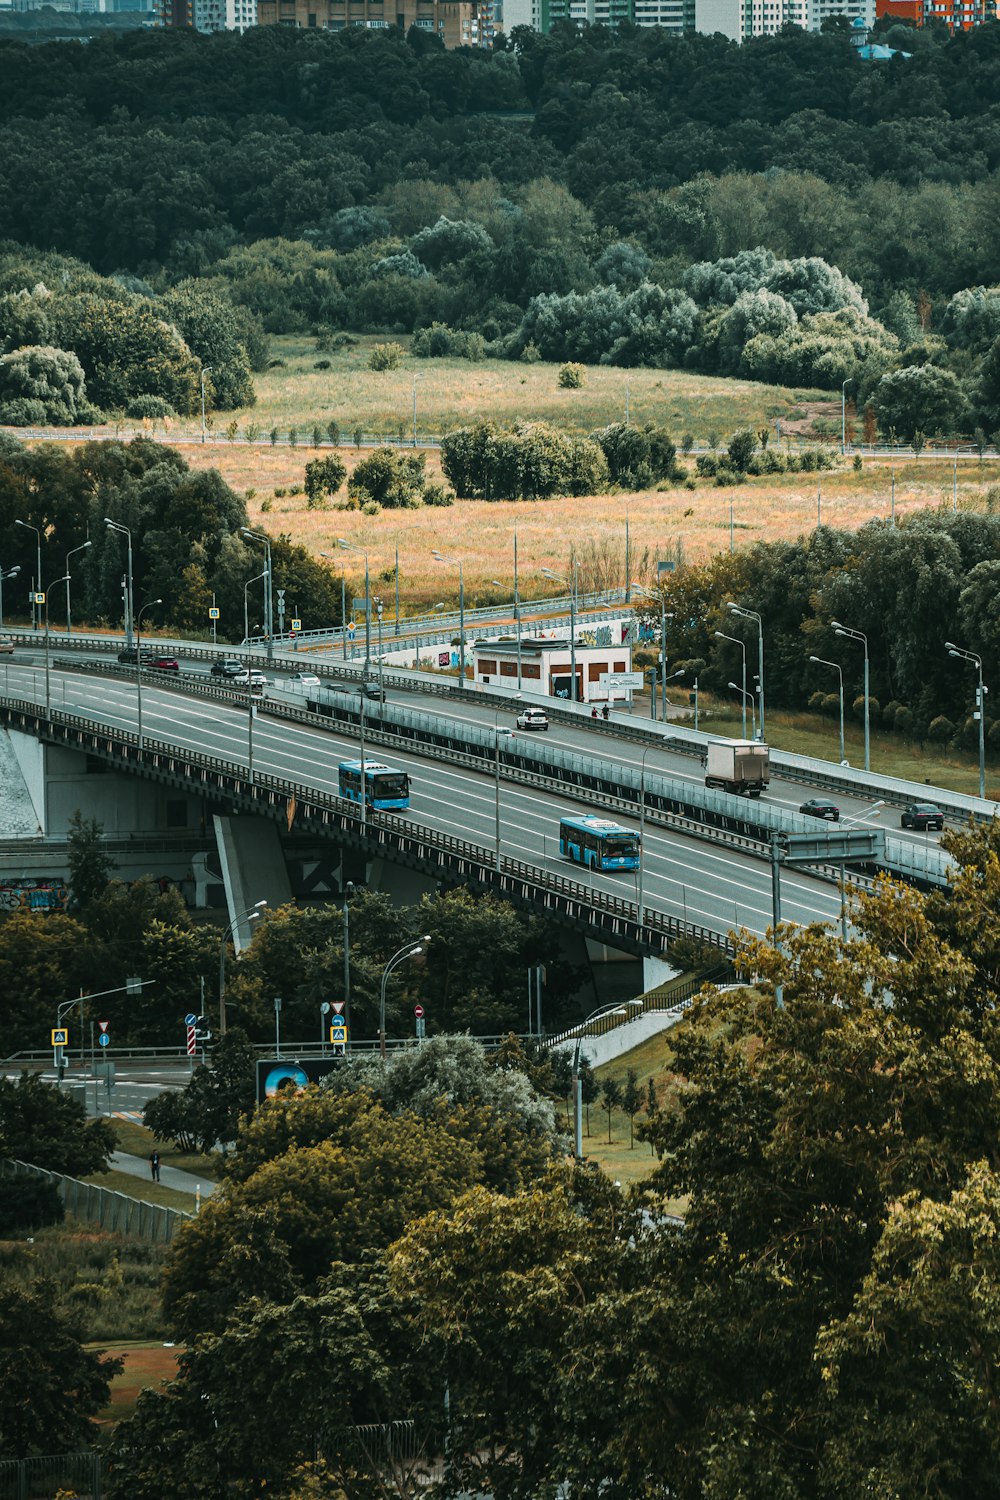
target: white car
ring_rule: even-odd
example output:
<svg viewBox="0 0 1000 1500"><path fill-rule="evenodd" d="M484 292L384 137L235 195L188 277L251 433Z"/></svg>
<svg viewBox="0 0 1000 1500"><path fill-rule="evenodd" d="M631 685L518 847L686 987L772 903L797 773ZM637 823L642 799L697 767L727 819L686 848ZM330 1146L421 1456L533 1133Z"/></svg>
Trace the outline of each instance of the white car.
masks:
<svg viewBox="0 0 1000 1500"><path fill-rule="evenodd" d="M0 654L12 654L14 651L14 640L8 637L0 637Z"/></svg>
<svg viewBox="0 0 1000 1500"><path fill-rule="evenodd" d="M518 729L529 730L548 730L550 725L546 714L542 710L535 708L529 708L524 710L517 716L516 725Z"/></svg>
<svg viewBox="0 0 1000 1500"><path fill-rule="evenodd" d="M235 685L242 686L249 686L254 689L262 689L270 686L269 680L262 671L245 669L229 680Z"/></svg>
<svg viewBox="0 0 1000 1500"><path fill-rule="evenodd" d="M289 674L287 681L290 687L295 690L318 687L320 686L320 678L315 673L300 671Z"/></svg>

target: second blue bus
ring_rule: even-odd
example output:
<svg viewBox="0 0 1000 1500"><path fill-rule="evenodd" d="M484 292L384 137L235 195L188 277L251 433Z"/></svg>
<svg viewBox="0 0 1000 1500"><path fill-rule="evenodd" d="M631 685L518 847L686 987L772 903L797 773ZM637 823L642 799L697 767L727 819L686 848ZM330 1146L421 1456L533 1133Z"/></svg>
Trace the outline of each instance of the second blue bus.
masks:
<svg viewBox="0 0 1000 1500"><path fill-rule="evenodd" d="M364 766L365 801L367 806L380 810L392 810L409 808L410 779L406 772L383 763L366 759ZM339 763L339 787L340 795L351 800L361 802L362 762L358 760L350 760Z"/></svg>
<svg viewBox="0 0 1000 1500"><path fill-rule="evenodd" d="M640 862L640 839L637 833L612 820L591 814L562 817L559 827L560 852L562 856L589 868L604 871L638 869Z"/></svg>

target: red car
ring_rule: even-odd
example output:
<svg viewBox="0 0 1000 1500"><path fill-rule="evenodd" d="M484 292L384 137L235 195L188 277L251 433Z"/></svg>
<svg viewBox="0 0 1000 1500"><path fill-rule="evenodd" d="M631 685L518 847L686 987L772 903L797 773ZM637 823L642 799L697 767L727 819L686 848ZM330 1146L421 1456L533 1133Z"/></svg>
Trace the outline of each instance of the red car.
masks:
<svg viewBox="0 0 1000 1500"><path fill-rule="evenodd" d="M179 663L177 659L166 656L154 656L146 664L149 669L153 669L167 671L179 672Z"/></svg>

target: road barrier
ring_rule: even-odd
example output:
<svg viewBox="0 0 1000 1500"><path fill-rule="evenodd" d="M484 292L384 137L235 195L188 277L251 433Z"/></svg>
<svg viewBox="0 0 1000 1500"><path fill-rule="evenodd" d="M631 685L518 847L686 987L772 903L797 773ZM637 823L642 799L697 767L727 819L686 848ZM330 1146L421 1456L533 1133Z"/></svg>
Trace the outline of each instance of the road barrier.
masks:
<svg viewBox="0 0 1000 1500"><path fill-rule="evenodd" d="M15 1160L0 1161L0 1174L7 1176L31 1176L44 1179L55 1184L66 1212L108 1230L159 1243L169 1243L178 1227L193 1216L180 1210L135 1199L119 1192Z"/></svg>

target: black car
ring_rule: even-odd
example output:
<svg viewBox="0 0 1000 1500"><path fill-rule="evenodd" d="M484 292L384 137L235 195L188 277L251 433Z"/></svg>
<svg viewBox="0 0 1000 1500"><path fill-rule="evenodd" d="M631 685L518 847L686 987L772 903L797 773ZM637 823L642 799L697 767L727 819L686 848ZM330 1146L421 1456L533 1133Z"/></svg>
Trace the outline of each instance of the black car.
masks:
<svg viewBox="0 0 1000 1500"><path fill-rule="evenodd" d="M146 648L126 647L118 653L118 664L136 665L140 659L143 664L148 664L152 659L154 654L152 650Z"/></svg>
<svg viewBox="0 0 1000 1500"><path fill-rule="evenodd" d="M944 825L944 815L936 805L929 803L914 803L906 806L903 810L901 816L901 828L906 829L924 830L935 829L942 830Z"/></svg>
<svg viewBox="0 0 1000 1500"><path fill-rule="evenodd" d="M809 799L801 805L799 809L800 813L836 823L840 818L840 810L837 805L829 801L821 799Z"/></svg>
<svg viewBox="0 0 1000 1500"><path fill-rule="evenodd" d="M235 678L246 670L245 663L238 658L222 658L213 662L210 671L213 676L229 678Z"/></svg>

